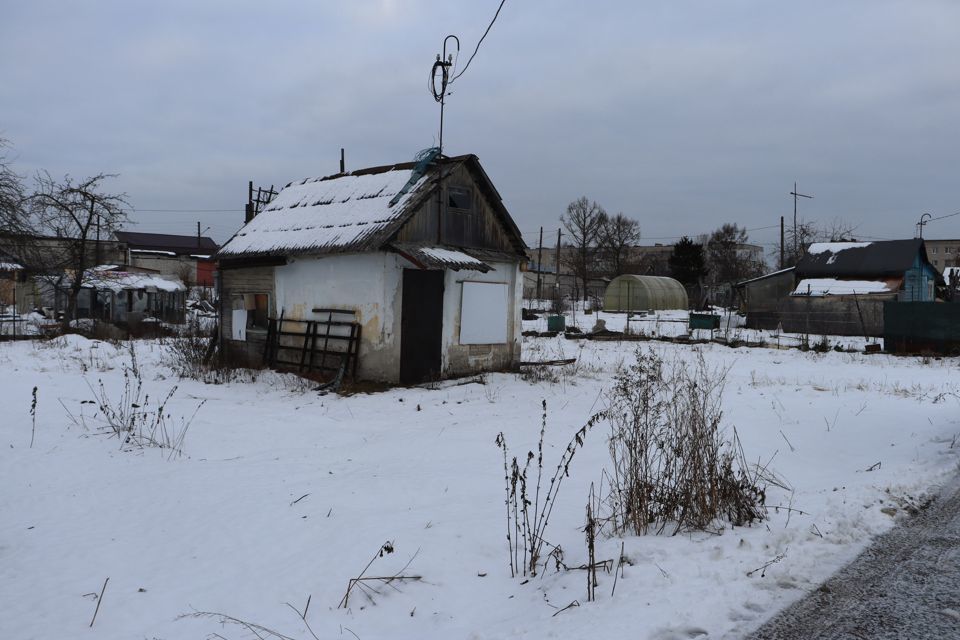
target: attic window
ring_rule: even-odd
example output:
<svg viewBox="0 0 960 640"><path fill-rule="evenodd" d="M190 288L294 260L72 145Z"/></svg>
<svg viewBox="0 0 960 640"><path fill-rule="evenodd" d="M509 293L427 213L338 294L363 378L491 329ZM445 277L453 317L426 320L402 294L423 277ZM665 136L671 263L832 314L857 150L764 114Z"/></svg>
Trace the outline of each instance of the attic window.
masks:
<svg viewBox="0 0 960 640"><path fill-rule="evenodd" d="M447 188L448 208L463 211L472 211L472 191L469 187L457 186L450 186Z"/></svg>

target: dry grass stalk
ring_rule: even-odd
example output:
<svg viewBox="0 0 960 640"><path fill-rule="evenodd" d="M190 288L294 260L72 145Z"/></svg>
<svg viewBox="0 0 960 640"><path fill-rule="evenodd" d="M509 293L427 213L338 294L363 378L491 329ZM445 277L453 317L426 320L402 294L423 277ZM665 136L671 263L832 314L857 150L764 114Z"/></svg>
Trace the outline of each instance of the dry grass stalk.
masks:
<svg viewBox="0 0 960 640"><path fill-rule="evenodd" d="M34 386L32 390L32 400L31 404L30 413L32 420L32 425L30 447L31 449L33 447L35 438L36 414L37 401L37 397L38 387Z"/></svg>
<svg viewBox="0 0 960 640"><path fill-rule="evenodd" d="M387 576L365 576L366 572L376 560L394 552L393 542L389 541L381 546L357 577L350 579L346 590L337 608L347 608L349 603L349 597L354 587L358 588L374 603L373 595L380 593L375 586L371 586L367 583L379 582L396 590L394 582L413 581L422 580L422 576L403 574L419 553L419 548L402 568L394 574Z"/></svg>
<svg viewBox="0 0 960 640"><path fill-rule="evenodd" d="M516 456L511 459L504 434L499 432L495 442L503 452L505 480L505 504L510 568L512 577L519 575L536 575L546 542L545 534L563 479L569 476L569 468L577 450L583 446L586 434L601 419L599 414L593 417L577 431L567 445L544 492L542 486L544 466L543 452L547 415L547 407L545 399L542 403L542 419L537 454L529 450L522 469ZM530 487L532 466L536 459L536 487Z"/></svg>
<svg viewBox="0 0 960 640"><path fill-rule="evenodd" d="M81 410L77 416L68 410L68 415L74 423L88 429L88 420L94 423L95 428L119 439L123 449L154 447L168 450L168 459L182 454L185 437L194 418L206 400L201 401L188 419L181 419L180 425L176 426L170 422L171 417L167 410L167 404L176 392L177 386L172 387L158 404L151 404L150 394L144 391L142 375L132 341L130 347L130 364L123 367L124 387L119 397L111 397L100 379L96 388L87 382L94 399L81 402ZM93 416L85 416L82 409L85 404L93 404L97 409Z"/></svg>
<svg viewBox="0 0 960 640"><path fill-rule="evenodd" d="M107 577L104 583L100 593L97 599L97 605L89 626L91 628L92 628L100 608L105 590L110 577Z"/></svg>

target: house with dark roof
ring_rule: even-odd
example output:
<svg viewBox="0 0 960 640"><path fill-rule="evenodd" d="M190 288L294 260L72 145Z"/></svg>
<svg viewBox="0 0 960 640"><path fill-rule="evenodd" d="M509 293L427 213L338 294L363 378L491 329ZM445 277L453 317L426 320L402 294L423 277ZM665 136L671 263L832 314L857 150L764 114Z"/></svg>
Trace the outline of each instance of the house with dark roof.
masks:
<svg viewBox="0 0 960 640"><path fill-rule="evenodd" d="M943 277L928 260L923 239L885 241L813 243L794 269L784 270L739 284L747 314L747 327L763 329L781 329L789 333L877 336L883 335L883 303L888 302L930 302L936 300L936 287L943 284Z"/></svg>
<svg viewBox="0 0 960 640"><path fill-rule="evenodd" d="M923 239L910 239L872 242L836 242L812 244L796 267L797 284L791 296L849 296L854 295L912 302L934 301L936 285L943 284L943 278L928 258Z"/></svg>
<svg viewBox="0 0 960 640"><path fill-rule="evenodd" d="M199 235L182 235L118 231L114 235L118 241L125 244L129 253L129 264L135 267L157 271L165 275L180 277L188 285L193 284L211 288L214 284L215 261L211 258L219 249L219 245L209 237Z"/></svg>
<svg viewBox="0 0 960 640"><path fill-rule="evenodd" d="M501 197L475 155L439 158L433 149L412 162L370 168L289 183L218 251L221 288L221 342L224 354L249 364L265 364L326 376L352 375L360 379L409 384L485 371L515 369L520 361L522 276L526 246Z"/></svg>

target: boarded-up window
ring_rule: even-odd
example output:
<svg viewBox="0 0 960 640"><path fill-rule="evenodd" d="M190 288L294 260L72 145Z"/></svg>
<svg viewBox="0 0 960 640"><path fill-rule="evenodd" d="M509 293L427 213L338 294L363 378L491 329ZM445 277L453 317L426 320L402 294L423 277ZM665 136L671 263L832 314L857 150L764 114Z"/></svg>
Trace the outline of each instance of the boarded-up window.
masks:
<svg viewBox="0 0 960 640"><path fill-rule="evenodd" d="M248 310L247 319L247 329L259 329L266 330L268 327L268 301L269 299L267 294L252 294L253 301L252 308Z"/></svg>
<svg viewBox="0 0 960 640"><path fill-rule="evenodd" d="M469 282L463 282L462 294L460 334L460 344L503 344L507 342L508 311L508 288L506 284Z"/></svg>

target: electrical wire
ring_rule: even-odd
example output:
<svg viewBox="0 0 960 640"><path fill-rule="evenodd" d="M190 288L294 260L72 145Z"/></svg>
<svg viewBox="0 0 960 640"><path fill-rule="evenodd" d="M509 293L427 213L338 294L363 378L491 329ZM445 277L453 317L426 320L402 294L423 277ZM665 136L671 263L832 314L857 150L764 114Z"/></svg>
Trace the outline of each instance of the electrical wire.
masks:
<svg viewBox="0 0 960 640"><path fill-rule="evenodd" d="M239 208L225 209L146 209L132 208L131 210L135 212L171 213L231 213L242 212L243 210Z"/></svg>
<svg viewBox="0 0 960 640"><path fill-rule="evenodd" d="M463 69L453 77L450 81L451 84L466 72L484 40L490 31L504 5L506 0L501 0L500 4L493 18L479 40L474 51L471 55Z"/></svg>

